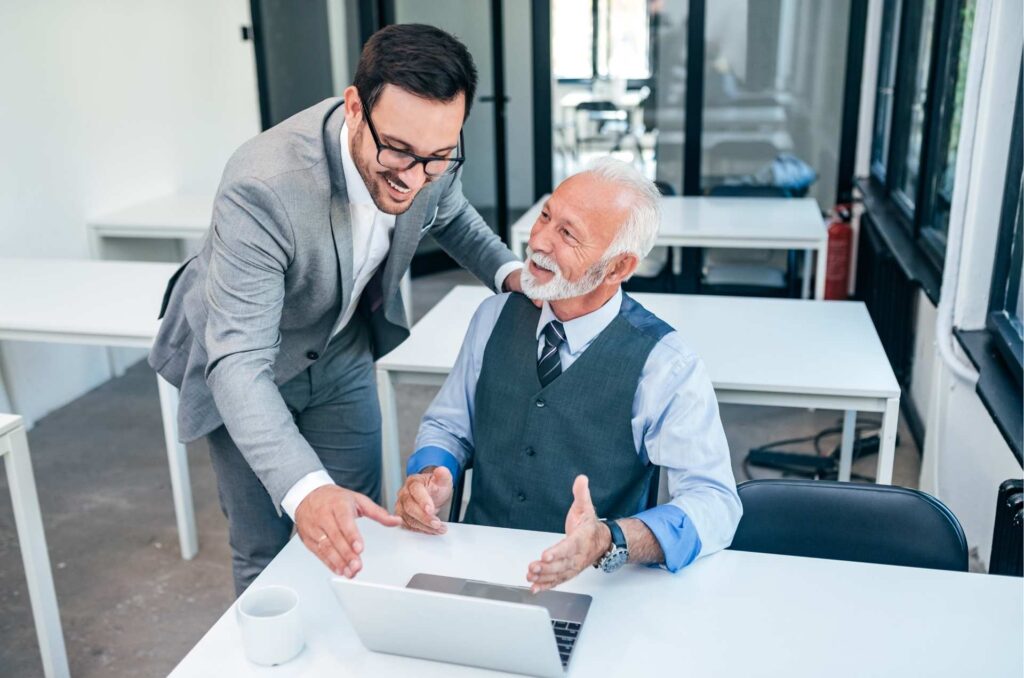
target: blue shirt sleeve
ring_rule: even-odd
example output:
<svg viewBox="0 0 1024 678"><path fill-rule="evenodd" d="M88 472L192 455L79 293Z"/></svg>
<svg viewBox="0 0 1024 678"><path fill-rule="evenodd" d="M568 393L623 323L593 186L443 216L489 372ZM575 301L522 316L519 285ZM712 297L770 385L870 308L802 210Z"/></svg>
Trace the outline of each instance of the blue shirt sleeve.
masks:
<svg viewBox="0 0 1024 678"><path fill-rule="evenodd" d="M641 512L634 516L645 524L655 536L664 554L666 568L671 572L675 572L693 562L701 552L701 540L693 523L682 509L672 504L663 504Z"/></svg>
<svg viewBox="0 0 1024 678"><path fill-rule="evenodd" d="M452 453L440 447L434 446L425 446L416 451L408 460L406 471L407 476L418 473L428 466L445 466L451 473L453 483L457 483L461 468L460 463Z"/></svg>

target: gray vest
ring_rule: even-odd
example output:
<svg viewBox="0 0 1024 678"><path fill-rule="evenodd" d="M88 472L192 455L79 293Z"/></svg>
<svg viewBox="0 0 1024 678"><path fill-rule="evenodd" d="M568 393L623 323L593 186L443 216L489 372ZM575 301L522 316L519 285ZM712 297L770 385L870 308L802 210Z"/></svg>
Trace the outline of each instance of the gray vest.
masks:
<svg viewBox="0 0 1024 678"><path fill-rule="evenodd" d="M563 533L566 514L573 501L572 486L576 475L586 473L597 514L604 519L634 515L643 505L652 466L636 450L631 426L632 410L639 379L650 351L672 328L624 294L620 313L569 368L543 389L538 378L536 330L540 312L525 296L514 294L509 297L487 343L475 394L473 483L466 523Z"/></svg>

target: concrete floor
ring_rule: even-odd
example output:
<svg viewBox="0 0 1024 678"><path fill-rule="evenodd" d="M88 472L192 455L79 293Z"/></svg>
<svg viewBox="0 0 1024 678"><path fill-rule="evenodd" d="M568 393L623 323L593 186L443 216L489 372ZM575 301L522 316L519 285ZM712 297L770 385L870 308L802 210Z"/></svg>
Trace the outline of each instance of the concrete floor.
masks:
<svg viewBox="0 0 1024 678"><path fill-rule="evenodd" d="M125 373L39 421L28 435L72 673L76 676L154 676L167 674L233 601L226 523L217 503L215 480L203 442L188 446L200 542L198 558L186 563L179 556L155 381L149 367L140 362ZM41 667L14 524L10 511L0 511L0 676L41 676ZM775 440L809 435L839 422L838 412L723 405L722 415L738 480L747 479L741 461L748 448ZM419 420L436 390L431 387L399 387L398 393L402 446L410 449ZM474 282L465 273L453 272L417 279L413 286L417 318L441 298L453 284ZM894 475L896 484L916 487L921 459L902 421ZM875 456L857 462L854 471L873 476ZM8 497L6 477L0 477L0 496ZM757 478L774 474L757 469Z"/></svg>

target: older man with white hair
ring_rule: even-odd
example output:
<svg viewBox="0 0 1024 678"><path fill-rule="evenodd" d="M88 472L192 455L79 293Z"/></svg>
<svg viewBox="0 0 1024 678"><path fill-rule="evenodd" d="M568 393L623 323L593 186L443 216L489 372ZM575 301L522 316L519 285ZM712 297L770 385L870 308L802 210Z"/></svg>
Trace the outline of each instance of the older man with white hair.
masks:
<svg viewBox="0 0 1024 678"><path fill-rule="evenodd" d="M567 535L527 567L527 578L534 592L554 587L592 565L610 573L626 562L663 565L672 572L729 545L742 512L714 393L702 361L684 345L677 332L620 290L653 245L660 220L659 195L654 185L627 163L605 157L560 184L545 204L529 238L530 254L522 279L523 292L542 306L517 293L490 297L476 311L455 366L423 420L395 511L407 528L440 535L447 529L436 513L451 495L453 480L471 463L474 472L466 522L501 527L563 532ZM667 470L669 502L646 509L649 479L659 466Z"/></svg>

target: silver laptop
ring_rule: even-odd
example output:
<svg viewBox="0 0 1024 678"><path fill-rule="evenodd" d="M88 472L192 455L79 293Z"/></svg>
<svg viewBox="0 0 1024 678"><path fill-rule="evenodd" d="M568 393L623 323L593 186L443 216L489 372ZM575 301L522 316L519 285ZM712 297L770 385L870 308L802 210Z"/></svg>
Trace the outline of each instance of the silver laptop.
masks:
<svg viewBox="0 0 1024 678"><path fill-rule="evenodd" d="M566 671L592 599L587 595L550 591L533 594L529 588L507 586L478 581L417 573L404 588L334 578L331 583L336 596L364 645L374 651L545 677L558 678Z"/></svg>

